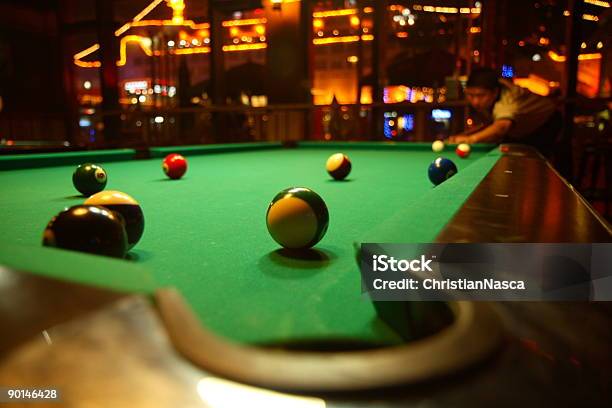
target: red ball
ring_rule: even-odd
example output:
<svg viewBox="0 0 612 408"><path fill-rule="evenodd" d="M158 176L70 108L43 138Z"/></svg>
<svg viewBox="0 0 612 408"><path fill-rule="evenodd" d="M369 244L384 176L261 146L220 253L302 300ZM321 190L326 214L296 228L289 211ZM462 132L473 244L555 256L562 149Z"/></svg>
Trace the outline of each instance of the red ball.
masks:
<svg viewBox="0 0 612 408"><path fill-rule="evenodd" d="M461 158L467 158L470 154L471 150L470 145L469 145L465 143L460 143L456 148L456 154Z"/></svg>
<svg viewBox="0 0 612 408"><path fill-rule="evenodd" d="M184 175L187 170L187 162L185 158L179 154L173 153L166 156L163 162L162 167L164 172L169 178L174 179L179 179Z"/></svg>

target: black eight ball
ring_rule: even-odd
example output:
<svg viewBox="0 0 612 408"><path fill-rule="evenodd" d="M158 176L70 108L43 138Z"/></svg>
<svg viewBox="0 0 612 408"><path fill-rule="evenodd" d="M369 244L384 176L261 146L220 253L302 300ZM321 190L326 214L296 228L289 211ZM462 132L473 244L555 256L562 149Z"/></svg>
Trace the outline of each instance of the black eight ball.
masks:
<svg viewBox="0 0 612 408"><path fill-rule="evenodd" d="M87 205L77 205L64 210L50 220L43 234L43 245L113 257L122 258L126 255L128 247L127 237L123 219L120 215L104 207Z"/></svg>
<svg viewBox="0 0 612 408"><path fill-rule="evenodd" d="M74 172L72 178L74 186L79 192L85 196L90 196L103 190L107 183L107 173L101 166L89 163L84 163L86 164L79 165Z"/></svg>

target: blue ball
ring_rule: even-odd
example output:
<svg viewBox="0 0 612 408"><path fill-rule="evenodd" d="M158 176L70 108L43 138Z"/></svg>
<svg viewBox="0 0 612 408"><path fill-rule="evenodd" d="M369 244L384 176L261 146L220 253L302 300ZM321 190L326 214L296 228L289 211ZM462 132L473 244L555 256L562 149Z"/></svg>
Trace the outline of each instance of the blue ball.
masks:
<svg viewBox="0 0 612 408"><path fill-rule="evenodd" d="M442 157L438 157L431 163L428 169L428 176L430 180L434 185L438 185L454 175L458 172L456 165L450 160Z"/></svg>

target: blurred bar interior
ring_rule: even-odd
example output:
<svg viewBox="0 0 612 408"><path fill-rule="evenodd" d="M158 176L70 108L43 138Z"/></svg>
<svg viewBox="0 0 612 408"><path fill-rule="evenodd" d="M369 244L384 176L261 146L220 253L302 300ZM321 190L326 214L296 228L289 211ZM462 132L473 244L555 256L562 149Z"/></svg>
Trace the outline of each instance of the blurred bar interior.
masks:
<svg viewBox="0 0 612 408"><path fill-rule="evenodd" d="M536 93L554 98L564 113L565 140L573 155L572 183L608 218L612 173L610 160L611 58L609 43L612 23L610 2L597 0L401 1L329 0L321 1L274 0L6 0L0 2L0 154L109 148L260 141L329 140L389 140L401 142L431 141L479 124L463 100L462 86L473 67L485 66L497 69L503 76Z"/></svg>

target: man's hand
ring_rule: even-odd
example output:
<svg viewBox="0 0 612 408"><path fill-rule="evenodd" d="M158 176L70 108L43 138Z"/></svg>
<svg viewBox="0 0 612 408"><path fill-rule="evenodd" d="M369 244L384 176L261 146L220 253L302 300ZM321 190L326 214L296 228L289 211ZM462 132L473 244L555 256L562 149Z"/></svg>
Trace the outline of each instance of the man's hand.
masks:
<svg viewBox="0 0 612 408"><path fill-rule="evenodd" d="M512 126L513 122L509 119L500 119L495 121L491 124L474 133L468 135L464 134L454 135L448 138L448 143L466 143L470 144L479 143L499 143L508 132Z"/></svg>
<svg viewBox="0 0 612 408"><path fill-rule="evenodd" d="M459 135L454 135L450 136L447 140L447 142L451 144L468 143L468 144L472 143L471 138L470 136L462 134L457 134Z"/></svg>

